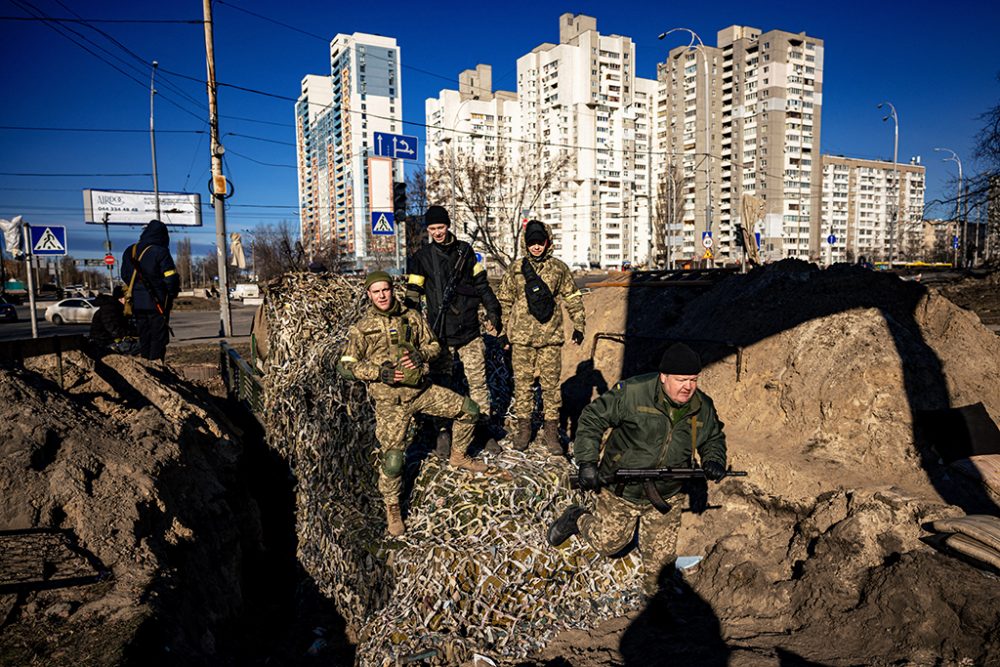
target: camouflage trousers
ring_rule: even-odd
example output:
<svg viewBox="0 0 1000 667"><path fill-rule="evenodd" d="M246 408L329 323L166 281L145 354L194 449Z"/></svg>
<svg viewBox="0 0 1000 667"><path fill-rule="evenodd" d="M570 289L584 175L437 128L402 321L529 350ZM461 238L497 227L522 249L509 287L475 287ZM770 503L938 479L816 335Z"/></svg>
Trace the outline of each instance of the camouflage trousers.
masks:
<svg viewBox="0 0 1000 667"><path fill-rule="evenodd" d="M599 492L593 514L584 514L578 521L581 536L594 549L603 555L609 556L622 550L632 541L638 524L639 541L638 546L642 558L643 584L644 591L651 596L658 591L662 569L672 567L676 557L676 542L681 523L681 495L666 500L671 506L670 512L663 514L650 504L638 504L621 498L606 490Z"/></svg>
<svg viewBox="0 0 1000 667"><path fill-rule="evenodd" d="M375 434L380 446L376 456L376 467L378 471L378 489L386 501L398 500L402 485L402 471L394 475L387 474L384 465L387 452L394 451L404 452L411 442L415 431L413 417L417 413L454 420L453 433L453 446L464 452L471 442L478 414L477 406L470 406L468 399L446 388L432 384L411 400L392 403L388 401L378 402L375 407Z"/></svg>
<svg viewBox="0 0 1000 667"><path fill-rule="evenodd" d="M512 344L513 390L512 412L515 419L530 419L534 406L534 382L537 377L541 388L543 413L544 419L558 422L561 405L560 384L562 345L554 345L536 347Z"/></svg>
<svg viewBox="0 0 1000 667"><path fill-rule="evenodd" d="M453 353L457 352L462 364L468 384L470 398L478 404L483 415L489 415L491 406L486 377L485 348L482 336L478 336L462 346L450 346L441 341L442 352L432 363L431 371L440 384L447 387L455 387L453 379L455 368Z"/></svg>

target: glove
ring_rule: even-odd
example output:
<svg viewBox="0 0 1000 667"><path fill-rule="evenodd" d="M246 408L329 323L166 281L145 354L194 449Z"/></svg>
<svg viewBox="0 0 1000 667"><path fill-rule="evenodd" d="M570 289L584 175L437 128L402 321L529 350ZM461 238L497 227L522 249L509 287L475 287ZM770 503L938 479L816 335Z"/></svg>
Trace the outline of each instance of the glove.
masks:
<svg viewBox="0 0 1000 667"><path fill-rule="evenodd" d="M717 482L721 481L726 475L726 470L723 465L715 461L708 461L703 464L703 469L706 479Z"/></svg>
<svg viewBox="0 0 1000 667"><path fill-rule="evenodd" d="M498 337L498 342L502 349L506 349L510 347L510 343L509 339L507 335L502 335Z"/></svg>
<svg viewBox="0 0 1000 667"><path fill-rule="evenodd" d="M380 369L379 377L380 381L388 385L396 385L395 376L396 368L389 362L385 362Z"/></svg>
<svg viewBox="0 0 1000 667"><path fill-rule="evenodd" d="M579 330L574 330L571 337L573 342L578 346L582 344L584 340L584 333Z"/></svg>
<svg viewBox="0 0 1000 667"><path fill-rule="evenodd" d="M421 368L425 362L423 355L416 348L412 347L406 350L406 351L410 359L414 364L417 368Z"/></svg>
<svg viewBox="0 0 1000 667"><path fill-rule="evenodd" d="M578 478L580 489L594 491L600 489L600 482L598 474L598 469L595 463L584 462L579 465Z"/></svg>
<svg viewBox="0 0 1000 667"><path fill-rule="evenodd" d="M495 335L500 336L503 328L501 318L499 315L488 315L487 318L494 329Z"/></svg>

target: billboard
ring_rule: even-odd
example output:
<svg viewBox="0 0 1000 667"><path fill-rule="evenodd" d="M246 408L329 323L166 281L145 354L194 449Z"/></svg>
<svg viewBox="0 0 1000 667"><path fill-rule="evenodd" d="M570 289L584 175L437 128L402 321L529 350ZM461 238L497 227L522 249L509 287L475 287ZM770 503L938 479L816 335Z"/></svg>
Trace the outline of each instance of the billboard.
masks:
<svg viewBox="0 0 1000 667"><path fill-rule="evenodd" d="M154 193L145 191L84 189L83 193L85 222L89 224L103 224L105 213L108 213L108 224L144 225L156 217L156 198ZM190 193L159 192L160 219L165 225L184 226L202 226L200 194Z"/></svg>
<svg viewBox="0 0 1000 667"><path fill-rule="evenodd" d="M383 211L388 212L393 211L393 193L392 186L393 182L392 165L392 160L388 158L370 157L368 161L369 191L369 208L370 212Z"/></svg>

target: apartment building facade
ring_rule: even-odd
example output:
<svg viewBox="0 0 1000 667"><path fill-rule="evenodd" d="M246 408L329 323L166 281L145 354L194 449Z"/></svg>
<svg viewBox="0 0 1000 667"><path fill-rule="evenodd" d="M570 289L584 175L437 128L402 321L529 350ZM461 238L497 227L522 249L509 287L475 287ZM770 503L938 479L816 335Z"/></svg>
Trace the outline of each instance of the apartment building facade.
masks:
<svg viewBox="0 0 1000 667"><path fill-rule="evenodd" d="M926 258L927 246L924 221L925 169L916 157L910 164L895 164L890 161L860 159L841 156L822 155L822 175L821 234L824 247L820 259L833 262L856 261L860 255L874 261L888 261L891 249L896 259L920 260ZM893 230L896 231L894 245L889 249ZM826 240L832 235L836 241L831 245Z"/></svg>
<svg viewBox="0 0 1000 667"><path fill-rule="evenodd" d="M766 202L765 217L750 230L761 234L761 255L766 259L817 257L820 244L819 206L821 177L819 150L823 71L823 41L814 37L777 30L765 32L748 26L730 26L717 33L717 46L675 47L658 67L657 138L664 155L656 163L657 182L672 178L681 193L679 234L672 235L675 256L696 258L702 254L702 234L712 232L714 258L721 261L738 259L737 234L743 195L755 195Z"/></svg>
<svg viewBox="0 0 1000 667"><path fill-rule="evenodd" d="M372 235L368 185L368 159L372 156L375 132L401 133L402 129L402 96L399 48L394 38L360 33L337 35L330 43L330 76L307 75L302 81L301 93L295 105L297 157L301 240L309 255L333 247L350 263L358 267L385 263L386 258L396 253L397 237ZM402 179L402 167L397 165L397 178Z"/></svg>

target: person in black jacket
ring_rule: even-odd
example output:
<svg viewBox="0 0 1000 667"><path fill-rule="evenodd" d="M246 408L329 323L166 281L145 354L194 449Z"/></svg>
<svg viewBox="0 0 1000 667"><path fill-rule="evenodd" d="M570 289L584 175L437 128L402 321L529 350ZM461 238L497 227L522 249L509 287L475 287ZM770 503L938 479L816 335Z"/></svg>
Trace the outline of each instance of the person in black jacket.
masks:
<svg viewBox="0 0 1000 667"><path fill-rule="evenodd" d="M500 305L488 282L485 268L478 262L470 244L458 240L450 230L451 223L447 210L440 206L430 206L425 213L425 222L431 242L409 258L405 305L419 310L421 298L427 301L426 316L443 349L433 368L437 384L459 390L453 377L456 353L461 360L468 382L470 398L479 405L482 424L487 433L487 449L494 452L500 450L495 439L489 431L491 406L486 380L485 356L479 317L479 305L483 305L494 335L500 335L502 328ZM451 440L445 425L440 425L438 439L438 454L447 458ZM448 304L443 303L448 286L457 272L453 296Z"/></svg>
<svg viewBox="0 0 1000 667"><path fill-rule="evenodd" d="M114 287L112 294L99 294L92 302L98 309L92 320L89 335L89 339L93 349L98 354L114 353L121 354L134 354L137 346L133 332L128 319L123 312L124 291L120 285Z"/></svg>
<svg viewBox="0 0 1000 667"><path fill-rule="evenodd" d="M166 227L161 221L153 219L147 224L137 243L130 246L124 251L121 260L121 280L132 287L132 309L139 335L141 356L151 360L163 360L169 337L169 316L173 301L179 291L179 281L174 262L169 251L169 235Z"/></svg>

